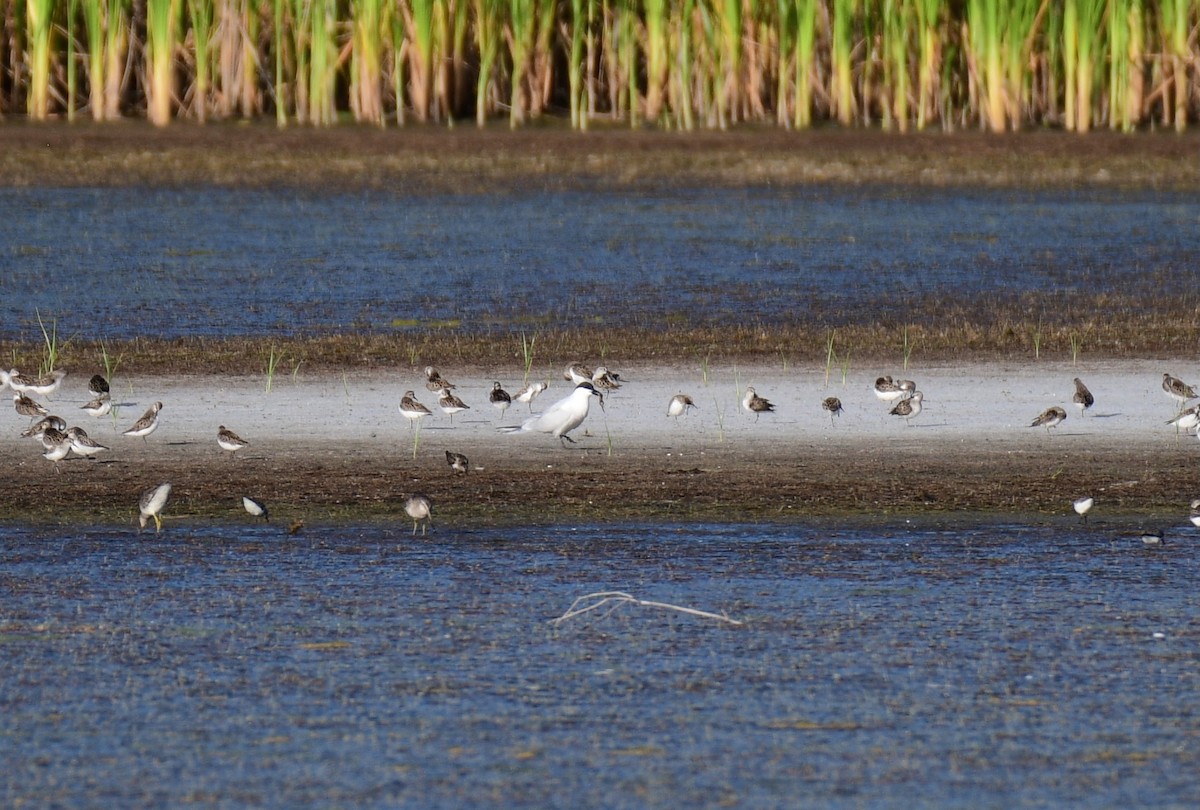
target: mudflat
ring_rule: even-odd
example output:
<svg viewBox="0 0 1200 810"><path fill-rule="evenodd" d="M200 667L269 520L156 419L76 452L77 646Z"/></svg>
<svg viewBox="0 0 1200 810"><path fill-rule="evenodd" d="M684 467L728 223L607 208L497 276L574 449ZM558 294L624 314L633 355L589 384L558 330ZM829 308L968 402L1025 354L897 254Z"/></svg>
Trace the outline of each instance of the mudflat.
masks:
<svg viewBox="0 0 1200 810"><path fill-rule="evenodd" d="M45 461L36 440L15 438L28 422L9 410L1 448L12 473L0 480L0 497L9 515L42 520L133 522L139 493L166 480L174 485L167 521L252 519L241 510L243 494L266 501L276 523L369 518L405 520L401 506L406 493L426 493L435 503L434 523L499 525L560 520L796 520L833 514L891 521L895 516L969 517L978 513L1044 515L1046 519L1076 520L1070 501L1085 494L1096 498L1091 520L1135 516L1186 525L1189 503L1200 487L1195 474L1200 442L1167 424L1180 407L1160 389L1165 370L1185 375L1187 364L1154 360L1094 361L1084 363L980 363L871 368L826 380L823 370L762 365L672 366L632 363L618 369L627 382L593 407L566 447L551 435L500 431L529 419L529 407L516 403L502 414L487 401L494 380L513 392L521 386L520 368L440 368L469 408L451 418L442 412L418 368L277 378L268 393L264 377L162 375L114 379L116 414L94 419L81 411L86 377L69 377L47 405L111 449L94 460ZM908 422L875 396L874 379L883 373L912 378L924 396L922 412ZM539 413L573 389L554 366L533 369L550 387L531 405ZM121 435L155 400L164 402L158 429L144 440ZM413 427L398 411L400 397L411 388L433 413ZM739 400L748 385L775 405L775 411L754 416ZM218 448L215 434L223 424L251 443L234 454ZM1072 402L1074 376L1084 379L1097 401L1083 414ZM1069 417L1053 429L1030 426L1037 414L1057 404ZM697 406L676 419L667 415L667 403L676 393L690 394ZM446 463L446 450L469 456L470 472L458 474ZM840 398L843 412L832 416L820 403L829 395Z"/></svg>

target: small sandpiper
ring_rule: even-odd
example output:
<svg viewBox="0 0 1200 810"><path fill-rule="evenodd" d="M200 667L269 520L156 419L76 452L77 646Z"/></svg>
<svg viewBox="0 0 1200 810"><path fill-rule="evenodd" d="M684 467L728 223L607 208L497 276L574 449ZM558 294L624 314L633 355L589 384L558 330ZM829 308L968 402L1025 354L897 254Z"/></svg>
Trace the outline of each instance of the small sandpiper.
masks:
<svg viewBox="0 0 1200 810"><path fill-rule="evenodd" d="M1073 381L1076 389L1072 399L1073 403L1079 408L1081 417L1094 403L1094 397L1090 391L1080 378L1076 377Z"/></svg>
<svg viewBox="0 0 1200 810"><path fill-rule="evenodd" d="M587 382L592 383L593 379L593 371L587 366L581 363L570 363L564 370L562 375L564 380L570 381L573 385L577 385L582 382Z"/></svg>
<svg viewBox="0 0 1200 810"><path fill-rule="evenodd" d="M155 402L145 413L142 417L135 422L130 428L123 432L123 435L131 437L141 437L145 440L148 435L155 431L159 424L159 420L158 416L163 406L163 402Z"/></svg>
<svg viewBox="0 0 1200 810"><path fill-rule="evenodd" d="M47 428L52 428L65 432L67 428L65 420L55 415L48 415L31 424L30 427L23 431L20 435L24 438L41 438Z"/></svg>
<svg viewBox="0 0 1200 810"><path fill-rule="evenodd" d="M30 382L26 387L26 393L49 398L60 386L63 380L67 376L67 372L60 370L55 370L39 377Z"/></svg>
<svg viewBox="0 0 1200 810"><path fill-rule="evenodd" d="M404 503L404 509L407 515L414 520L412 534L415 536L418 525L421 525L423 537L431 521L431 501L426 495L414 494L407 497Z"/></svg>
<svg viewBox="0 0 1200 810"><path fill-rule="evenodd" d="M1195 388L1191 385L1187 384L1182 380L1167 373L1163 373L1162 390L1170 397L1180 403L1181 409L1188 400L1196 398L1198 396Z"/></svg>
<svg viewBox="0 0 1200 810"><path fill-rule="evenodd" d="M1074 500L1072 505L1074 510L1080 517L1082 522L1086 524L1087 520L1087 514L1094 504L1094 498L1090 496L1084 496Z"/></svg>
<svg viewBox="0 0 1200 810"><path fill-rule="evenodd" d="M456 386L441 377L440 373L432 366L428 366L424 369L427 379L426 384L426 388L432 392L439 393L444 390L454 390Z"/></svg>
<svg viewBox="0 0 1200 810"><path fill-rule="evenodd" d="M532 401L540 394L547 389L548 385L546 382L536 382L525 385L514 397L516 401L525 403L528 405L530 413L532 413Z"/></svg>
<svg viewBox="0 0 1200 810"><path fill-rule="evenodd" d="M1192 524L1197 527L1200 527L1200 499L1194 499L1190 505L1190 510L1189 519Z"/></svg>
<svg viewBox="0 0 1200 810"><path fill-rule="evenodd" d="M248 446L249 442L245 440L224 425L220 425L217 434L217 443L221 449L234 453Z"/></svg>
<svg viewBox="0 0 1200 810"><path fill-rule="evenodd" d="M744 409L751 413L755 414L756 421L761 413L766 412L774 412L775 406L770 402L764 398L758 396L754 388L748 386L742 400L742 405Z"/></svg>
<svg viewBox="0 0 1200 810"><path fill-rule="evenodd" d="M915 383L907 380L894 381L891 375L877 377L874 388L875 396L885 402L895 402L910 397L915 390Z"/></svg>
<svg viewBox="0 0 1200 810"><path fill-rule="evenodd" d="M263 517L265 522L269 522L269 513L265 503L258 499L248 496L242 496L242 505L246 512L255 517Z"/></svg>
<svg viewBox="0 0 1200 810"><path fill-rule="evenodd" d="M911 426L911 419L919 415L923 408L923 394L918 391L914 391L910 397L901 400L890 410L890 414L903 417L906 421L906 425Z"/></svg>
<svg viewBox="0 0 1200 810"><path fill-rule="evenodd" d="M7 383L14 392L23 394L28 393L35 383L35 379L27 376L20 373L18 369L14 368L7 373Z"/></svg>
<svg viewBox="0 0 1200 810"><path fill-rule="evenodd" d="M693 399L688 395L680 393L672 397L668 405L667 415L671 417L677 418L682 415L686 415L689 410L695 406Z"/></svg>
<svg viewBox="0 0 1200 810"><path fill-rule="evenodd" d="M140 529L144 529L151 518L155 521L156 533L162 529L161 513L171 492L172 487L170 483L164 483L142 493L139 500L139 523Z"/></svg>
<svg viewBox="0 0 1200 810"><path fill-rule="evenodd" d="M405 418L409 420L410 429L422 418L431 414L430 410L420 402L416 400L414 391L410 390L405 392L399 405L399 411Z"/></svg>
<svg viewBox="0 0 1200 810"><path fill-rule="evenodd" d="M99 374L94 374L90 379L88 385L88 392L94 398L106 397L110 395L110 385L106 378Z"/></svg>
<svg viewBox="0 0 1200 810"><path fill-rule="evenodd" d="M822 402L822 408L830 413L831 427L834 423L834 417L840 415L844 409L839 397L826 397Z"/></svg>
<svg viewBox="0 0 1200 810"><path fill-rule="evenodd" d="M71 440L67 434L49 426L43 433L41 440L44 450L43 457L50 461L54 462L55 471L59 473L58 462L70 453L72 445Z"/></svg>
<svg viewBox="0 0 1200 810"><path fill-rule="evenodd" d="M96 397L81 407L88 414L95 417L100 417L106 415L111 412L112 404L109 394L103 394Z"/></svg>
<svg viewBox="0 0 1200 810"><path fill-rule="evenodd" d="M471 409L461 399L456 396L448 389L443 389L440 397L438 403L439 408L451 417L451 422L453 422L453 415L464 410Z"/></svg>
<svg viewBox="0 0 1200 810"><path fill-rule="evenodd" d="M70 440L71 450L78 455L89 458L93 458L99 453L110 449L89 437L83 428L73 426L66 431Z"/></svg>
<svg viewBox="0 0 1200 810"><path fill-rule="evenodd" d="M469 460L465 455L447 450L446 449L445 454L447 463L455 472L464 474L468 473L469 467Z"/></svg>
<svg viewBox="0 0 1200 810"><path fill-rule="evenodd" d="M1067 417L1066 411L1062 408L1058 406L1052 406L1040 414L1031 422L1030 427L1046 426L1048 435L1051 428L1055 427L1062 423Z"/></svg>
<svg viewBox="0 0 1200 810"><path fill-rule="evenodd" d="M494 381L492 390L489 395L489 400L493 406L500 412L502 420L506 410L511 404L512 398L502 387L500 381Z"/></svg>
<svg viewBox="0 0 1200 810"><path fill-rule="evenodd" d="M591 380L595 389L603 391L615 391L621 387L622 380L618 374L611 372L606 366L598 366L593 373Z"/></svg>
<svg viewBox="0 0 1200 810"><path fill-rule="evenodd" d="M1174 419L1168 420L1166 424L1175 426L1177 430L1188 431L1200 425L1200 404L1185 409Z"/></svg>
<svg viewBox="0 0 1200 810"><path fill-rule="evenodd" d="M13 397L14 405L16 412L23 416L27 416L33 419L40 416L47 416L49 412L46 408L29 397L22 393L15 393Z"/></svg>

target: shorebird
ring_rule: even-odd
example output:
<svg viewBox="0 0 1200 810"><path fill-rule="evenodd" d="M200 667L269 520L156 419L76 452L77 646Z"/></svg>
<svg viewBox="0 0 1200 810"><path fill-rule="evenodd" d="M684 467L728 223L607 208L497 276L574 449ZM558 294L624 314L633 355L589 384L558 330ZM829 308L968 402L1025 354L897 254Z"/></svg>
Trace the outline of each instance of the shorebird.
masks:
<svg viewBox="0 0 1200 810"><path fill-rule="evenodd" d="M55 370L39 377L29 382L26 386L26 393L34 394L40 396L49 398L60 386L63 380L67 375L67 371Z"/></svg>
<svg viewBox="0 0 1200 810"><path fill-rule="evenodd" d="M1052 406L1040 414L1031 422L1030 427L1046 426L1048 435L1051 428L1055 427L1062 423L1067 417L1066 411L1062 408L1058 406Z"/></svg>
<svg viewBox="0 0 1200 810"><path fill-rule="evenodd" d="M831 423L831 427L834 423L834 417L840 415L844 410L839 397L826 397L822 402L822 408L830 413Z"/></svg>
<svg viewBox="0 0 1200 810"><path fill-rule="evenodd" d="M456 396L448 388L442 390L438 403L439 408L451 417L451 422L453 422L453 415L469 408L461 399Z"/></svg>
<svg viewBox="0 0 1200 810"><path fill-rule="evenodd" d="M888 375L877 378L874 388L875 396L885 402L895 402L910 397L916 389L914 381L904 380L895 381Z"/></svg>
<svg viewBox="0 0 1200 810"><path fill-rule="evenodd" d="M46 429L51 428L65 432L67 427L65 421L61 418L55 415L48 415L33 423L19 435L24 438L41 438Z"/></svg>
<svg viewBox="0 0 1200 810"><path fill-rule="evenodd" d="M82 428L73 426L68 429L66 433L70 440L71 450L80 456L92 458L99 453L110 449L100 444L87 435L86 431Z"/></svg>
<svg viewBox="0 0 1200 810"><path fill-rule="evenodd" d="M144 529L151 518L155 521L156 533L160 531L162 526L161 513L168 499L172 488L170 483L162 483L156 487L149 489L142 493L139 500L139 523L140 529Z"/></svg>
<svg viewBox="0 0 1200 810"><path fill-rule="evenodd" d="M445 454L447 464L456 472L467 474L469 469L469 460L465 455L447 450L446 449Z"/></svg>
<svg viewBox="0 0 1200 810"><path fill-rule="evenodd" d="M1185 409L1174 419L1168 420L1166 424L1173 425L1179 430L1188 431L1200 425L1200 404Z"/></svg>
<svg viewBox="0 0 1200 810"><path fill-rule="evenodd" d="M911 425L911 419L920 414L923 408L923 394L918 391L914 391L910 397L898 401L894 407L890 410L890 414L903 417L906 421L906 425Z"/></svg>
<svg viewBox="0 0 1200 810"><path fill-rule="evenodd" d="M265 504L260 500L247 496L242 496L242 502L243 508L252 516L256 517L260 516L263 517L265 522L269 522L269 513Z"/></svg>
<svg viewBox="0 0 1200 810"><path fill-rule="evenodd" d="M84 410L91 416L99 417L108 414L112 408L112 403L108 394L103 394L96 397L81 407Z"/></svg>
<svg viewBox="0 0 1200 810"><path fill-rule="evenodd" d="M13 397L14 405L16 412L21 415L30 417L31 420L40 416L45 416L49 413L46 408L29 397L22 393L14 393Z"/></svg>
<svg viewBox="0 0 1200 810"><path fill-rule="evenodd" d="M1080 409L1080 416L1094 404L1094 397L1090 391L1080 378L1076 377L1073 381L1075 386L1075 392L1072 399L1073 403Z"/></svg>
<svg viewBox="0 0 1200 810"><path fill-rule="evenodd" d="M1094 504L1094 498L1090 496L1086 496L1078 498L1073 501L1073 509L1081 518L1081 522L1086 524L1087 520L1087 514Z"/></svg>
<svg viewBox="0 0 1200 810"><path fill-rule="evenodd" d="M415 536L418 525L422 525L422 536L426 535L426 530L431 521L431 503L428 497L418 494L413 494L406 498L404 505L404 511L414 520L412 534Z"/></svg>
<svg viewBox="0 0 1200 810"><path fill-rule="evenodd" d="M1140 537L1144 545L1161 545L1165 539L1162 531L1157 529L1147 529L1140 532Z"/></svg>
<svg viewBox="0 0 1200 810"><path fill-rule="evenodd" d="M593 378L593 372L589 367L581 363L572 363L565 368L563 374L563 379L568 381L576 385L583 382L587 382L591 383Z"/></svg>
<svg viewBox="0 0 1200 810"><path fill-rule="evenodd" d="M751 413L755 414L756 421L761 413L766 412L774 412L775 406L767 400L757 395L754 388L748 386L742 400L742 405L744 409Z"/></svg>
<svg viewBox="0 0 1200 810"><path fill-rule="evenodd" d="M425 406L416 400L414 391L410 390L405 392L399 405L399 411L405 418L409 420L410 430L423 417L430 415L431 411Z"/></svg>
<svg viewBox="0 0 1200 810"><path fill-rule="evenodd" d="M671 417L677 418L682 415L686 415L689 409L695 406L693 399L688 395L680 393L672 397L668 405L667 415Z"/></svg>
<svg viewBox="0 0 1200 810"><path fill-rule="evenodd" d="M130 428L123 432L123 435L131 437L141 437L144 439L158 427L158 415L163 406L163 402L155 402L145 413L142 417L135 422Z"/></svg>
<svg viewBox="0 0 1200 810"><path fill-rule="evenodd" d="M43 457L50 461L54 462L55 472L60 472L58 462L67 456L71 450L71 440L68 435L52 427L47 427L43 433L41 440L44 450Z"/></svg>
<svg viewBox="0 0 1200 810"><path fill-rule="evenodd" d="M100 398L110 395L110 384L101 374L95 374L90 379L88 385L88 392L94 398Z"/></svg>
<svg viewBox="0 0 1200 810"><path fill-rule="evenodd" d="M217 434L217 443L221 449L234 453L248 446L249 442L243 439L239 435L220 424Z"/></svg>
<svg viewBox="0 0 1200 810"><path fill-rule="evenodd" d="M1165 393L1170 397L1180 403L1181 409L1188 400L1198 397L1194 386L1187 384L1180 379L1164 372L1163 376L1162 387Z"/></svg>
<svg viewBox="0 0 1200 810"><path fill-rule="evenodd" d="M1189 518L1191 523L1195 526L1200 527L1200 499L1194 499L1190 505L1190 513Z"/></svg>
<svg viewBox="0 0 1200 810"><path fill-rule="evenodd" d="M512 398L502 387L499 381L493 382L493 388L489 395L489 400L493 406L500 411L502 420L505 412L512 402Z"/></svg>
<svg viewBox="0 0 1200 810"><path fill-rule="evenodd" d="M560 439L560 442L565 449L567 441L575 442L567 434L582 423L588 414L592 396L600 397L603 405L603 397L589 380L578 384L568 396L556 402L539 415L527 419L518 427L503 427L498 429L504 432L537 432L548 433Z"/></svg>
<svg viewBox="0 0 1200 810"><path fill-rule="evenodd" d="M593 373L591 380L593 384L598 390L605 391L614 391L620 388L622 381L619 375L614 372L610 372L608 368L604 366L598 366Z"/></svg>
<svg viewBox="0 0 1200 810"><path fill-rule="evenodd" d="M434 392L438 392L455 389L453 384L441 377L438 371L432 366L428 366L424 370L427 378L426 385L427 389Z"/></svg>
<svg viewBox="0 0 1200 810"><path fill-rule="evenodd" d="M525 385L513 398L517 401L522 402L527 404L532 414L532 401L540 394L547 389L548 385L546 382L538 382Z"/></svg>

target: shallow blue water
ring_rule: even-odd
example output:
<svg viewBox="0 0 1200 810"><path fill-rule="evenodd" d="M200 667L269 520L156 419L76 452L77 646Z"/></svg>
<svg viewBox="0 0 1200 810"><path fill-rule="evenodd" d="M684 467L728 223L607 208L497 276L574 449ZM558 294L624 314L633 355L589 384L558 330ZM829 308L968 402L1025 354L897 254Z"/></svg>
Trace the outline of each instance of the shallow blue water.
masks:
<svg viewBox="0 0 1200 810"><path fill-rule="evenodd" d="M873 528L760 525L667 525L551 526L461 531L440 523L426 539L383 525L311 527L293 539L274 526L190 525L181 519L156 536L123 529L0 526L0 806L83 807L579 806L584 807L774 806L1193 807L1200 783L1200 555L1192 528L1168 531L1167 546L1152 549L1116 528L1075 524ZM578 596L610 588L743 620L743 627L632 604L551 625Z"/></svg>
<svg viewBox="0 0 1200 810"><path fill-rule="evenodd" d="M1074 294L1111 291L1191 294L1200 247L1200 195L935 191L883 189L703 190L640 194L578 192L410 197L384 193L334 194L206 189L0 189L0 338L39 340L38 313L63 337L108 338L291 334L356 329L376 332L457 323L472 329L514 330L579 323L661 325L667 317L695 323L776 322L804 316L834 324L875 311L893 312L909 300L945 295L970 296L976 301L1037 291L1068 299Z"/></svg>

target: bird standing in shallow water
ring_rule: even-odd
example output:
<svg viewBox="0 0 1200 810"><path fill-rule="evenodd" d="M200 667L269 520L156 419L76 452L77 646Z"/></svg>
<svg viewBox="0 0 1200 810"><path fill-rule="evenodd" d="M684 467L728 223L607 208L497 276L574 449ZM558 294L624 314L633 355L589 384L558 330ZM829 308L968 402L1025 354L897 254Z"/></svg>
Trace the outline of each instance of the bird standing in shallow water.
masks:
<svg viewBox="0 0 1200 810"><path fill-rule="evenodd" d="M754 414L757 420L760 414L766 412L774 412L775 406L770 402L757 394L754 388L748 386L743 397L742 402L743 408L749 412Z"/></svg>
<svg viewBox="0 0 1200 810"><path fill-rule="evenodd" d="M422 526L422 535L426 535L426 530L431 522L431 503L429 497L414 493L405 499L404 506L405 513L414 520L412 534L415 536L418 525Z"/></svg>
<svg viewBox="0 0 1200 810"><path fill-rule="evenodd" d="M242 502L243 508L251 515L256 517L260 516L263 517L265 522L269 522L269 513L265 504L260 500L247 496L242 496Z"/></svg>
<svg viewBox="0 0 1200 810"><path fill-rule="evenodd" d="M1073 501L1073 509L1081 517L1081 522L1086 524L1087 520L1087 514L1094 504L1094 499L1090 496L1084 496Z"/></svg>
<svg viewBox="0 0 1200 810"><path fill-rule="evenodd" d="M567 434L581 424L588 415L591 397L600 397L602 405L603 397L594 387L591 382L580 382L568 396L556 402L539 415L527 419L518 427L503 427L498 429L504 432L537 432L548 433L560 439L560 442L565 449L567 441L574 442Z"/></svg>
<svg viewBox="0 0 1200 810"><path fill-rule="evenodd" d="M139 523L140 529L144 529L152 517L156 525L156 533L160 531L162 526L161 513L169 497L172 487L170 483L163 483L156 487L143 492L139 500Z"/></svg>

